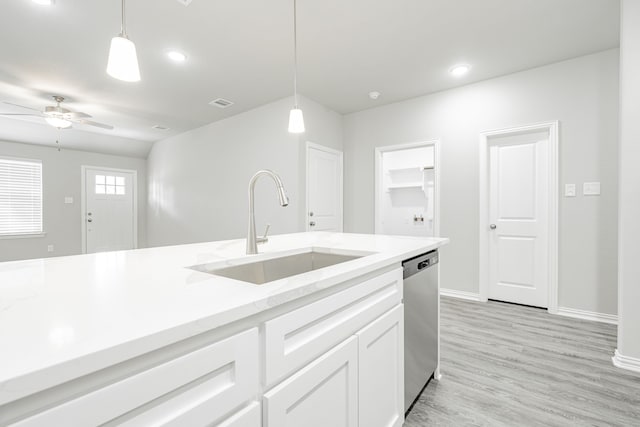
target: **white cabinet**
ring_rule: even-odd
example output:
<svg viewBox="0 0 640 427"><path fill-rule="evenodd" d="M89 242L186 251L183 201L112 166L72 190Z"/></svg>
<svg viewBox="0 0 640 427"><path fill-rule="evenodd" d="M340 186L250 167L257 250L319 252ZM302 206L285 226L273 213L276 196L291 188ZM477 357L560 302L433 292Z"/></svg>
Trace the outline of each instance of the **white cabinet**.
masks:
<svg viewBox="0 0 640 427"><path fill-rule="evenodd" d="M307 427L356 427L358 423L358 374L357 369L358 349L357 338L353 336L308 365L264 395L264 427L302 426Z"/></svg>
<svg viewBox="0 0 640 427"><path fill-rule="evenodd" d="M94 425L134 427L151 426L158 427L207 426L230 427L399 427L403 424L404 354L402 269L396 268L382 273L370 273L335 293L266 318L245 320L237 328L245 331L229 336L218 330L217 338L200 336L188 343L158 350L113 368L113 372L97 371L84 378L81 390L59 386L56 395L66 397L49 404L36 401L24 407L23 414L11 419L12 426L27 427L77 425Z"/></svg>
<svg viewBox="0 0 640 427"><path fill-rule="evenodd" d="M215 426L217 427L261 427L262 421L261 407L259 402L253 402L252 404L220 423Z"/></svg>
<svg viewBox="0 0 640 427"><path fill-rule="evenodd" d="M267 387L277 383L358 331L392 308L401 303L403 287L402 269L398 268L371 278L346 289L265 322L265 383Z"/></svg>
<svg viewBox="0 0 640 427"><path fill-rule="evenodd" d="M265 427L297 426L314 427L334 426L387 427L401 427L404 421L404 354L403 305L399 304L359 331L353 336L320 357L265 394L264 398L265 416Z"/></svg>
<svg viewBox="0 0 640 427"><path fill-rule="evenodd" d="M403 305L399 305L357 333L359 352L359 426L364 427L401 427L404 421L404 372L403 368L404 356Z"/></svg>
<svg viewBox="0 0 640 427"><path fill-rule="evenodd" d="M108 423L120 426L208 426L230 413L252 398L258 391L258 331L256 327L130 376L119 381L68 401L13 424L17 427L64 426L90 426Z"/></svg>

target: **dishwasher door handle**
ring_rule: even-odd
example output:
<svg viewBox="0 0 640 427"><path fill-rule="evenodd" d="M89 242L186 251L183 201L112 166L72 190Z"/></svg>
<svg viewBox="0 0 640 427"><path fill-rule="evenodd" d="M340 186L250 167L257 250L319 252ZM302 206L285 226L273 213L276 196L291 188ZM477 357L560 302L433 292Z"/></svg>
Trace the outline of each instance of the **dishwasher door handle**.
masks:
<svg viewBox="0 0 640 427"><path fill-rule="evenodd" d="M430 258L419 263L417 267L419 271L425 268L430 266Z"/></svg>

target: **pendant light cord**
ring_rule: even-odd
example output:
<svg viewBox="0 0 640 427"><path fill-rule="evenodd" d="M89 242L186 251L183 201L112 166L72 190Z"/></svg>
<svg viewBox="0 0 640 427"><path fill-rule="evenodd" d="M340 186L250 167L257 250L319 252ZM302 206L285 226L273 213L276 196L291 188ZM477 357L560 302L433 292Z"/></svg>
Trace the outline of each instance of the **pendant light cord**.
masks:
<svg viewBox="0 0 640 427"><path fill-rule="evenodd" d="M297 90L297 19L296 0L293 0L293 14L294 42L294 106L297 110L298 107Z"/></svg>
<svg viewBox="0 0 640 427"><path fill-rule="evenodd" d="M126 38L127 38L125 22L125 0L122 0L122 11L121 30L121 35Z"/></svg>

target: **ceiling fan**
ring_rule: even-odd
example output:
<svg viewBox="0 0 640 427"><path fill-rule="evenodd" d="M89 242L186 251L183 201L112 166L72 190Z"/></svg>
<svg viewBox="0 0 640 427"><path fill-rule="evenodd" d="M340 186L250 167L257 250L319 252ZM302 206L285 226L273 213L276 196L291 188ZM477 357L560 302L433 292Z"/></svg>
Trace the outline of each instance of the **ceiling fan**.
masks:
<svg viewBox="0 0 640 427"><path fill-rule="evenodd" d="M91 116L83 112L72 111L61 106L61 103L65 101L63 96L53 95L53 99L58 104L54 106L46 106L43 111L28 107L8 102L3 103L30 110L36 111L39 114L29 113L0 113L0 116L32 116L44 118L47 123L56 128L63 129L71 127L73 123L84 124L110 130L114 128L113 126L88 120Z"/></svg>

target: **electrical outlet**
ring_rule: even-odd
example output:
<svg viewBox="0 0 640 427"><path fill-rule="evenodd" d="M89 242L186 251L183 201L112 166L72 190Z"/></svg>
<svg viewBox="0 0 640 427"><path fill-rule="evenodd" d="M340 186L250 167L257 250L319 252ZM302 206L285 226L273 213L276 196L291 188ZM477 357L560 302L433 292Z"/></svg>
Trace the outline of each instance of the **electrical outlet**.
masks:
<svg viewBox="0 0 640 427"><path fill-rule="evenodd" d="M574 184L565 184L565 197L575 197L576 195L576 185Z"/></svg>
<svg viewBox="0 0 640 427"><path fill-rule="evenodd" d="M47 246L47 252L51 253L54 252L54 245L51 244Z"/></svg>

